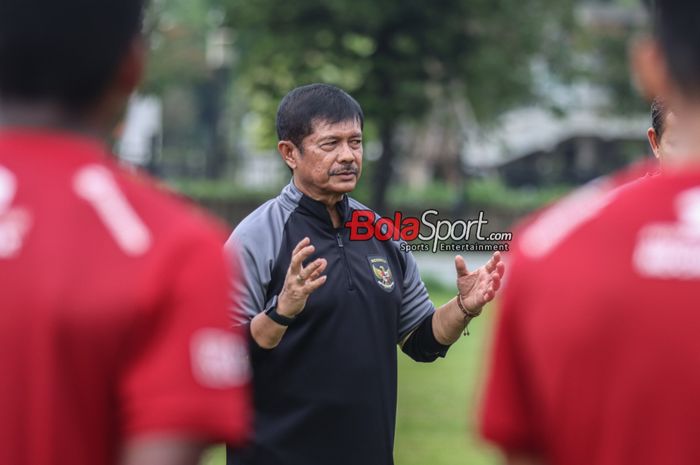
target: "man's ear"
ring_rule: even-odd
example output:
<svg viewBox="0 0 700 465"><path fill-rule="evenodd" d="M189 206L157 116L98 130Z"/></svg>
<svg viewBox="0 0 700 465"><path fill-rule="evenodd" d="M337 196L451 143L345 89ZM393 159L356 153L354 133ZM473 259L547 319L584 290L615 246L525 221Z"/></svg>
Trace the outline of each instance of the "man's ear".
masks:
<svg viewBox="0 0 700 465"><path fill-rule="evenodd" d="M659 142L656 131L652 128L649 128L647 132L647 136L654 155L658 159L660 159Z"/></svg>
<svg viewBox="0 0 700 465"><path fill-rule="evenodd" d="M295 170L297 166L298 161L298 157L300 156L299 150L297 149L296 145L289 141L284 140L278 143L278 150L283 160L287 165L290 169Z"/></svg>
<svg viewBox="0 0 700 465"><path fill-rule="evenodd" d="M659 96L663 96L667 95L672 87L666 61L657 43L654 39L647 37L647 38L636 40L632 47L631 55L634 79L640 93L650 101Z"/></svg>

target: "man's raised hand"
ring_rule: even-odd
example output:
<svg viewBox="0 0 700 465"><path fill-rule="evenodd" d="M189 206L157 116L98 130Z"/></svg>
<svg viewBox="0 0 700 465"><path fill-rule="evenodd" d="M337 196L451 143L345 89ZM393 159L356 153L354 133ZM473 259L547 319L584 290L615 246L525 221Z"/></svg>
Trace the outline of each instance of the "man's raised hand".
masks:
<svg viewBox="0 0 700 465"><path fill-rule="evenodd" d="M500 253L496 251L486 265L472 272L468 271L464 258L460 256L455 256L455 265L457 273L457 284L459 296L467 310L471 312L476 312L487 303L491 301L500 287L502 278L505 270L505 266L501 259Z"/></svg>
<svg viewBox="0 0 700 465"><path fill-rule="evenodd" d="M327 262L324 258L320 258L305 266L303 264L313 253L315 249L308 237L298 243L292 253L292 259L286 275L282 291L278 296L277 313L283 316L290 317L294 317L300 313L304 308L309 295L323 285L326 281L326 276L321 274L326 270Z"/></svg>

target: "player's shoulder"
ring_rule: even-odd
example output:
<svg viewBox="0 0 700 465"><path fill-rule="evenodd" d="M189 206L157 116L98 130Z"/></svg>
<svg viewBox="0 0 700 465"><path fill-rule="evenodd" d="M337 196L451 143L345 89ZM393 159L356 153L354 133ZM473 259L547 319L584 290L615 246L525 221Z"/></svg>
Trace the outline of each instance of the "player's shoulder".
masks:
<svg viewBox="0 0 700 465"><path fill-rule="evenodd" d="M157 180L146 174L138 171L129 171L113 164L106 166L115 178L130 202L152 232L155 241L167 244L173 242L177 243L190 242L198 243L202 245L215 245L220 248L225 238L225 227L222 222L202 209L191 200L162 182Z"/></svg>
<svg viewBox="0 0 700 465"><path fill-rule="evenodd" d="M39 217L43 220L35 222L37 234L60 234L66 241L81 242L105 237L128 257L151 257L150 251L163 249L162 245L176 246L189 240L200 244L218 242L219 249L223 243L224 230L218 222L202 212L190 202L161 185L154 179L144 173L128 170L119 163L100 140L78 134L61 131L19 129L0 131L0 158L17 179L21 201L31 213L32 217ZM64 216L48 215L60 203ZM80 221L66 222L60 219L68 215ZM100 250L108 253L112 250L106 247Z"/></svg>
<svg viewBox="0 0 700 465"><path fill-rule="evenodd" d="M660 199L654 198L652 192L657 190L660 177L647 175L646 164L633 166L618 173L592 181L574 191L560 200L528 217L515 231L514 251L516 256L535 261L545 258L554 253L561 254L579 253L583 250L581 240L592 246L586 253L594 253L597 249L602 251L613 233L624 241L624 234L631 231L630 226L639 221L648 213L643 210L642 205L649 206L650 198L658 205Z"/></svg>
<svg viewBox="0 0 700 465"><path fill-rule="evenodd" d="M648 224L675 218L679 213L678 205L689 191L696 191L700 181L700 171L691 171L662 173L649 169L648 163L641 163L604 178L596 180L578 189L558 202L532 215L517 228L515 233L514 254L524 260L540 260L552 255L589 255L613 253L622 250L620 246L629 246L641 230Z"/></svg>
<svg viewBox="0 0 700 465"><path fill-rule="evenodd" d="M550 206L530 216L516 229L514 246L518 254L531 259L543 258L565 244L576 232L599 216L612 200L611 193L612 191L600 182L595 182L577 190Z"/></svg>

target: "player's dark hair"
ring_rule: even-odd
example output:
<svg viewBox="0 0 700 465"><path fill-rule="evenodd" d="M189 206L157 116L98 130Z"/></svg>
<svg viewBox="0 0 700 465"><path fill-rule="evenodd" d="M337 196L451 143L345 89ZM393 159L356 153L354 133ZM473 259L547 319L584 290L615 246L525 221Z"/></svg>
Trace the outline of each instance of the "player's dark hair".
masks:
<svg viewBox="0 0 700 465"><path fill-rule="evenodd" d="M665 128L666 119L667 115L667 108L664 102L661 98L658 97L653 100L651 107L651 112L652 126L659 140L662 138Z"/></svg>
<svg viewBox="0 0 700 465"><path fill-rule="evenodd" d="M654 0L653 9L655 32L664 54L672 78L684 93L694 96L700 96L700 26L700 5L697 1L679 0Z"/></svg>
<svg viewBox="0 0 700 465"><path fill-rule="evenodd" d="M52 102L71 110L82 110L97 101L107 89L117 70L118 65L134 39L141 31L145 0L1 0L0 5L0 99L23 102Z"/></svg>
<svg viewBox="0 0 700 465"><path fill-rule="evenodd" d="M358 102L343 90L327 84L311 84L294 89L283 98L278 109L276 121L277 134L280 141L287 140L291 142L301 150L303 139L312 133L314 124L321 121L333 124L344 121L351 120L359 121L362 128L364 124L364 114Z"/></svg>

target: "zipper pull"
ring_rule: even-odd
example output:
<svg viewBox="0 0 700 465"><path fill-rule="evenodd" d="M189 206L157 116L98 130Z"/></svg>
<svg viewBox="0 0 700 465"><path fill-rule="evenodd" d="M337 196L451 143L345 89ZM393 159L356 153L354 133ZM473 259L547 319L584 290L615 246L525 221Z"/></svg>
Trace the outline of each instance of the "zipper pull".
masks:
<svg viewBox="0 0 700 465"><path fill-rule="evenodd" d="M342 248L344 246L341 235L340 233L337 233L337 240L338 246Z"/></svg>

